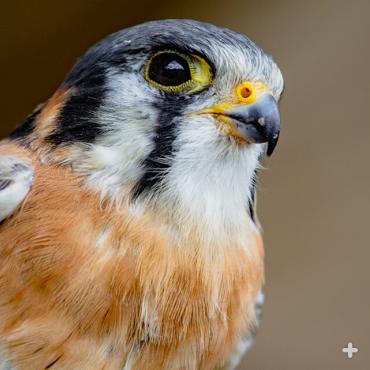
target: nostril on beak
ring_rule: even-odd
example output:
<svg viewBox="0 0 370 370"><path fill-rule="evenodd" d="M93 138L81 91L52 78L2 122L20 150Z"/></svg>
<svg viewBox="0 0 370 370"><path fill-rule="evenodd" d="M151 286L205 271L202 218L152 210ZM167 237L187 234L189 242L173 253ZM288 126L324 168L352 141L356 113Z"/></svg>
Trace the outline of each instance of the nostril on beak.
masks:
<svg viewBox="0 0 370 370"><path fill-rule="evenodd" d="M255 101L256 95L255 90L252 84L248 82L247 82L238 86L236 90L236 94L239 101L239 102L247 104L253 103Z"/></svg>
<svg viewBox="0 0 370 370"><path fill-rule="evenodd" d="M247 99L252 93L252 92L249 87L244 86L240 89L239 93L240 95L243 99Z"/></svg>

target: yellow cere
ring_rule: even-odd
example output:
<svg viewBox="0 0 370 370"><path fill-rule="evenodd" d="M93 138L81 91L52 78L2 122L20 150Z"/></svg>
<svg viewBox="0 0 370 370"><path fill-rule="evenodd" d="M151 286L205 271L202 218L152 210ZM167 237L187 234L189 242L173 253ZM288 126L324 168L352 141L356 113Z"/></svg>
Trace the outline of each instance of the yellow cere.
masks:
<svg viewBox="0 0 370 370"><path fill-rule="evenodd" d="M263 82L257 81L252 83L248 81L237 86L235 92L236 100L229 100L224 103L218 104L210 108L205 109L197 113L204 114L211 114L217 116L222 116L226 110L245 104L251 104L255 102L263 93L269 92L268 88Z"/></svg>
<svg viewBox="0 0 370 370"><path fill-rule="evenodd" d="M224 103L218 104L210 108L204 109L196 114L209 114L214 116L217 120L218 126L222 132L229 135L242 142L249 142L235 127L234 123L232 121L225 112L230 109L243 105L253 104L262 94L270 92L268 88L263 82L259 81L254 81L252 82L246 81L237 86L235 90L235 100L228 101Z"/></svg>
<svg viewBox="0 0 370 370"><path fill-rule="evenodd" d="M257 81L252 83L248 81L245 82L237 86L236 91L236 95L239 103L249 104L254 103L261 94L268 91L268 90L267 86L263 83L259 81Z"/></svg>

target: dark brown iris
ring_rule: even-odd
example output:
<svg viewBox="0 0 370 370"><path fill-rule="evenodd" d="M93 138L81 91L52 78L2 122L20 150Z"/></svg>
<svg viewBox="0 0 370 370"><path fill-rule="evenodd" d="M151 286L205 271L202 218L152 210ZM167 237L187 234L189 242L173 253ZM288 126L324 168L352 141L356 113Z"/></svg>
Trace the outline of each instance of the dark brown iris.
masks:
<svg viewBox="0 0 370 370"><path fill-rule="evenodd" d="M166 86L178 86L190 80L191 78L191 74L188 62L186 59L177 54L173 53L162 53L153 57L148 70L148 75L149 79L161 85Z"/></svg>

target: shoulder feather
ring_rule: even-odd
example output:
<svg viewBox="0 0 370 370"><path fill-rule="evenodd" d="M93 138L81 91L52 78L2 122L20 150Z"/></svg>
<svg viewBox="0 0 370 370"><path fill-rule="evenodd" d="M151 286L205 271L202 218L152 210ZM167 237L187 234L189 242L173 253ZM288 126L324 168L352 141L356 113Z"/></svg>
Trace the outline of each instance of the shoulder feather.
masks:
<svg viewBox="0 0 370 370"><path fill-rule="evenodd" d="M31 189L33 181L33 169L29 163L26 160L18 158L15 156L0 155L0 222L12 215L15 211L22 203Z"/></svg>

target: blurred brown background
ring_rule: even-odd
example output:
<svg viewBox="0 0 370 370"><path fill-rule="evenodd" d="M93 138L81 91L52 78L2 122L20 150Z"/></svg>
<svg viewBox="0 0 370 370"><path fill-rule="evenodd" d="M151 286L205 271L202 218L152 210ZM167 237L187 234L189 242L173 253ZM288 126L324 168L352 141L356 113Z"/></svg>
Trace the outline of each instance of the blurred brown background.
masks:
<svg viewBox="0 0 370 370"><path fill-rule="evenodd" d="M14 0L0 6L0 56L2 116L0 126L0 137L4 136L32 110L35 105L44 100L54 91L74 62L89 46L112 31L148 20L162 18L195 18L231 28L246 34L274 56L285 74L286 90L282 104L283 132L276 154L267 163L269 170L262 174L259 196L259 214L265 230L267 295L263 321L256 345L246 358L240 369L253 370L364 370L370 368L370 294L369 195L370 189L369 156L370 118L370 2L366 0L333 0L311 1L303 0L261 1L237 0L219 2L204 0L148 2L101 0L52 2L44 0L35 2ZM351 340L361 351L351 360L346 359L341 350Z"/></svg>

